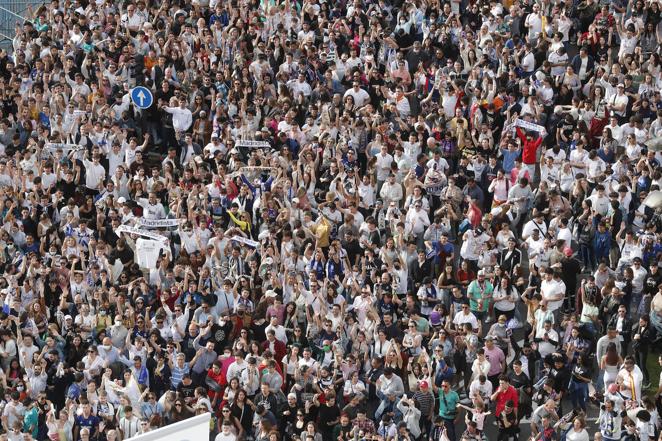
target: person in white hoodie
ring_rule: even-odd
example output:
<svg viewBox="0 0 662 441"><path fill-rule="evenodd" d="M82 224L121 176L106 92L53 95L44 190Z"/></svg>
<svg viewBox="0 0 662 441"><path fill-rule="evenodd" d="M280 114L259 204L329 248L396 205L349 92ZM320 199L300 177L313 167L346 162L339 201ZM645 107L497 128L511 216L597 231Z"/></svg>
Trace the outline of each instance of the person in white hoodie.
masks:
<svg viewBox="0 0 662 441"><path fill-rule="evenodd" d="M419 423L421 412L417 405L418 404L415 399L407 397L405 394L398 403L397 406L398 410L403 414L402 422L406 424L406 427L414 439L417 439L421 434L420 424Z"/></svg>

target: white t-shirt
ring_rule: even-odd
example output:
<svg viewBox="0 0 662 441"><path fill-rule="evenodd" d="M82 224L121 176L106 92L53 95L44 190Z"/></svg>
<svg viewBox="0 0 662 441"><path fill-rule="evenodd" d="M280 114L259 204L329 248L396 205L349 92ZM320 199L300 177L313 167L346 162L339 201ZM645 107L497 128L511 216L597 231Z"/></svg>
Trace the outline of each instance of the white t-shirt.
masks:
<svg viewBox="0 0 662 441"><path fill-rule="evenodd" d="M9 402L5 407L3 412L3 416L7 417L7 425L12 428L16 422L22 421L23 417L25 413L25 408L21 402L20 401L14 406L13 402Z"/></svg>
<svg viewBox="0 0 662 441"><path fill-rule="evenodd" d="M466 316L463 311L459 311L454 317L453 322L456 326L461 326L466 323L470 323L473 329L478 329L478 321L475 315L471 312Z"/></svg>
<svg viewBox="0 0 662 441"><path fill-rule="evenodd" d="M555 280L547 281L548 280L543 280L540 287L541 291L542 298L548 301L548 310L552 312L561 307L563 303L563 297L559 300L550 300L554 297L559 294L565 294L565 290L563 286Z"/></svg>
<svg viewBox="0 0 662 441"><path fill-rule="evenodd" d="M535 221L535 219L532 219L526 223L523 228L522 235L522 239L528 239L533 233L533 229L538 229L542 238L547 234L548 229L547 225L544 220L540 222Z"/></svg>
<svg viewBox="0 0 662 441"><path fill-rule="evenodd" d="M136 251L137 262L141 268L155 269L159 255L162 249L165 254L168 250L163 241L139 238L136 241Z"/></svg>
<svg viewBox="0 0 662 441"><path fill-rule="evenodd" d="M100 184L102 184L105 178L106 174L105 168L99 163L95 164L93 162L85 160L84 162L86 175L86 186L88 189L92 189L96 190L100 188Z"/></svg>
<svg viewBox="0 0 662 441"><path fill-rule="evenodd" d="M627 54L633 54L637 45L638 40L637 36L633 36L632 38L628 38L626 34L621 37L621 43L618 55L620 57Z"/></svg>
<svg viewBox="0 0 662 441"><path fill-rule="evenodd" d="M615 107L619 107L622 105L627 106L629 99L627 95L624 94L620 95L616 94L610 98L609 103L613 105ZM625 106L622 111L614 111L617 115L622 116L626 115L625 114Z"/></svg>
<svg viewBox="0 0 662 441"><path fill-rule="evenodd" d="M357 91L352 88L345 92L344 97L352 96L356 107L362 107L370 100L370 96L367 91L361 88Z"/></svg>
<svg viewBox="0 0 662 441"><path fill-rule="evenodd" d="M581 432L576 432L573 428L566 434L566 441L589 441L589 435L585 428L580 431Z"/></svg>
<svg viewBox="0 0 662 441"><path fill-rule="evenodd" d="M602 216L606 216L609 210L610 206L610 199L606 196L601 197L596 193L587 199L591 201L593 209Z"/></svg>
<svg viewBox="0 0 662 441"><path fill-rule="evenodd" d="M542 19L538 14L532 13L527 16L526 21L527 26L528 24L529 34L529 39L536 39L538 35L542 32Z"/></svg>
<svg viewBox="0 0 662 441"><path fill-rule="evenodd" d="M534 71L535 69L535 58L532 52L528 52L523 58L521 64L522 69L525 73L529 73Z"/></svg>
<svg viewBox="0 0 662 441"><path fill-rule="evenodd" d="M236 441L236 435L235 435L232 433L228 433L227 435L222 432L215 437L215 441Z"/></svg>
<svg viewBox="0 0 662 441"><path fill-rule="evenodd" d="M564 63L560 66L553 66L550 71L553 76L561 76L565 71L565 66L568 60L568 55L566 54L562 55L555 51L548 56L548 60L551 64L555 64Z"/></svg>

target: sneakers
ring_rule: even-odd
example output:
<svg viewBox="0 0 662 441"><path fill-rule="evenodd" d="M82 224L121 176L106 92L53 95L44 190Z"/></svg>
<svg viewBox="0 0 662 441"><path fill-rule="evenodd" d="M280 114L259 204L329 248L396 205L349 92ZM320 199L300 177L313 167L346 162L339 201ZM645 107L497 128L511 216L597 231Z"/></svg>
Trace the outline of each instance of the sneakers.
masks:
<svg viewBox="0 0 662 441"><path fill-rule="evenodd" d="M488 324L492 322L493 321L491 317L488 316L485 320L485 323Z"/></svg>

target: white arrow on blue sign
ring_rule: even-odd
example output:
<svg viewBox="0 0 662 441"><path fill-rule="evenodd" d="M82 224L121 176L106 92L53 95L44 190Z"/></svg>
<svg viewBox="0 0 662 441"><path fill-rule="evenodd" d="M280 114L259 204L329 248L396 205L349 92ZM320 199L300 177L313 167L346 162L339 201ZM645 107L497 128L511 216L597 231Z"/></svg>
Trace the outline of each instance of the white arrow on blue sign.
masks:
<svg viewBox="0 0 662 441"><path fill-rule="evenodd" d="M153 101L153 96L151 92L148 88L141 86L137 86L131 90L131 94L130 95L133 102L138 108L143 109L147 109L152 105Z"/></svg>

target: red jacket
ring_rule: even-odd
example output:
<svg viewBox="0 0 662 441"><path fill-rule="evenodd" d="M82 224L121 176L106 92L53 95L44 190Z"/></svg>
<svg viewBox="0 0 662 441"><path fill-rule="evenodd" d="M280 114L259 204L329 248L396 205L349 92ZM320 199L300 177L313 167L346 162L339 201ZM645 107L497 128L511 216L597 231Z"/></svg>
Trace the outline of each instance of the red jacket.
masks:
<svg viewBox="0 0 662 441"><path fill-rule="evenodd" d="M283 357L287 354L287 349L284 343L277 339L274 339L274 346L274 358L278 365L282 365L282 361ZM261 344L264 351L265 350L270 349L270 344L268 340Z"/></svg>
<svg viewBox="0 0 662 441"><path fill-rule="evenodd" d="M542 143L542 137L538 136L538 137L529 141L526 136L518 126L515 131L523 144L522 153L522 161L524 164L531 165L536 163L536 154L538 149Z"/></svg>

